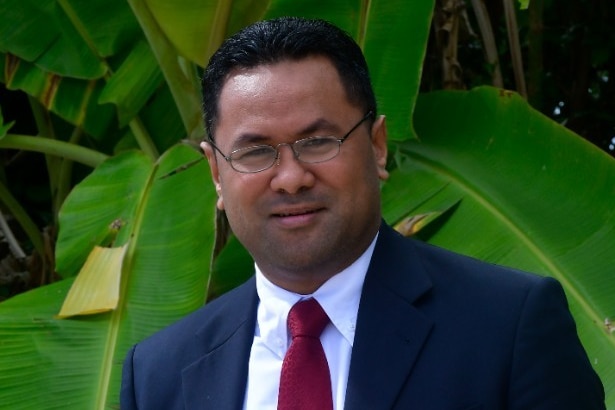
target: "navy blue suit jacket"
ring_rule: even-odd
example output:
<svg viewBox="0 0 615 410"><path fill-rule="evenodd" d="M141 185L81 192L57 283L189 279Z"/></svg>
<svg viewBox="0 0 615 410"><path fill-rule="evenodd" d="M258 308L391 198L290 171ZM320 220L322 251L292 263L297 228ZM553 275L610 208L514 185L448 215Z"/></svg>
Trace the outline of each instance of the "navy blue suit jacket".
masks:
<svg viewBox="0 0 615 410"><path fill-rule="evenodd" d="M604 390L580 343L561 286L554 280L487 264L400 236L389 227L383 224L366 277L361 298L346 395L345 409L468 410L472 409L547 410L579 410L604 409ZM246 386L249 356L255 328L258 299L253 278L244 284L132 348L125 360L121 394L121 409L242 409Z"/></svg>

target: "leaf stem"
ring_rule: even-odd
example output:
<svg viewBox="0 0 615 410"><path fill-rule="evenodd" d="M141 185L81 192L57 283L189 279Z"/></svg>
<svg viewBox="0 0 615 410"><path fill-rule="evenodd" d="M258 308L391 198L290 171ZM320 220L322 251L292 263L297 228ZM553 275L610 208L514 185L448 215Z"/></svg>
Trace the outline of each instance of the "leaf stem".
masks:
<svg viewBox="0 0 615 410"><path fill-rule="evenodd" d="M84 147L69 143L44 137L36 137L23 135L7 134L4 138L0 139L0 148L24 150L37 152L67 158L72 160L94 168L108 158L106 154Z"/></svg>
<svg viewBox="0 0 615 410"><path fill-rule="evenodd" d="M158 24L145 2L141 0L127 0L146 37L159 64L177 107L188 137L202 136L203 125L200 113L200 97L198 89L194 87L196 76L195 70L183 70L176 50Z"/></svg>

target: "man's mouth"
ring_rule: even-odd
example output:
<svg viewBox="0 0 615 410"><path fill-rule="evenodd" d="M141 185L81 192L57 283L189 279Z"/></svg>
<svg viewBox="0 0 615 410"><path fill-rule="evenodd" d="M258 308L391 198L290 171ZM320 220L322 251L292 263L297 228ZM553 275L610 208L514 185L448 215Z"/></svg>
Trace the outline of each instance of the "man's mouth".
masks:
<svg viewBox="0 0 615 410"><path fill-rule="evenodd" d="M274 213L273 215L277 217L290 217L304 215L312 214L317 212L321 209L309 209L307 210L290 211L286 212Z"/></svg>
<svg viewBox="0 0 615 410"><path fill-rule="evenodd" d="M271 217L283 224L284 226L297 228L298 227L304 227L312 225L315 221L315 219L319 213L323 212L326 209L322 205L314 203L315 204L291 204L287 203L285 204L280 204L272 209Z"/></svg>

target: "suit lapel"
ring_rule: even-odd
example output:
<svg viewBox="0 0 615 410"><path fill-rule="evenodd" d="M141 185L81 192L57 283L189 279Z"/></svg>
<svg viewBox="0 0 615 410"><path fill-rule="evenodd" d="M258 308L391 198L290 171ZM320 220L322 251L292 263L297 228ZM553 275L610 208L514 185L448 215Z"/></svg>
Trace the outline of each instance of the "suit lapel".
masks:
<svg viewBox="0 0 615 410"><path fill-rule="evenodd" d="M431 288L431 282L421 268L413 254L413 248L393 230L383 224L364 284L358 315L357 325L347 388L345 409L349 410L363 408L392 408L398 394L409 374L431 330L433 323L412 304ZM380 383L374 382L386 374L386 380Z"/></svg>
<svg viewBox="0 0 615 410"><path fill-rule="evenodd" d="M249 357L254 335L258 300L253 277L249 282L238 288L234 298L227 300L225 306L208 317L208 333L200 329L196 334L198 346L203 346L203 355L182 371L182 387L186 409L242 409L247 380Z"/></svg>

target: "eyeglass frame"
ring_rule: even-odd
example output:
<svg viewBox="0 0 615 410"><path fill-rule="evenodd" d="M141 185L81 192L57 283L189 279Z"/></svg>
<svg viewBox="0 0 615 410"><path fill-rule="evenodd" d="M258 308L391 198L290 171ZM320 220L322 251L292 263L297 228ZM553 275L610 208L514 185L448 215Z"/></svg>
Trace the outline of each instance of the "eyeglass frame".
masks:
<svg viewBox="0 0 615 410"><path fill-rule="evenodd" d="M255 145L234 150L227 156L220 149L214 142L212 137L208 136L206 142L210 144L215 150L219 152L222 158L226 160L234 171L247 174L262 172L273 167L277 163L279 163L280 155L280 146L286 145L290 147L295 158L301 162L311 164L326 162L338 156L341 149L341 145L349 138L352 133L362 125L365 121L374 116L374 110L369 110L348 132L338 139L334 136L314 136L300 139L290 143L280 143L276 145L264 144ZM233 164L233 160L232 155L236 152L256 147L270 147L275 149L275 156L271 164L264 168L252 171L238 170ZM324 138L333 139L338 142L338 149L336 154L325 160L313 162L303 160L300 158L300 154L295 148L296 144L315 138Z"/></svg>

